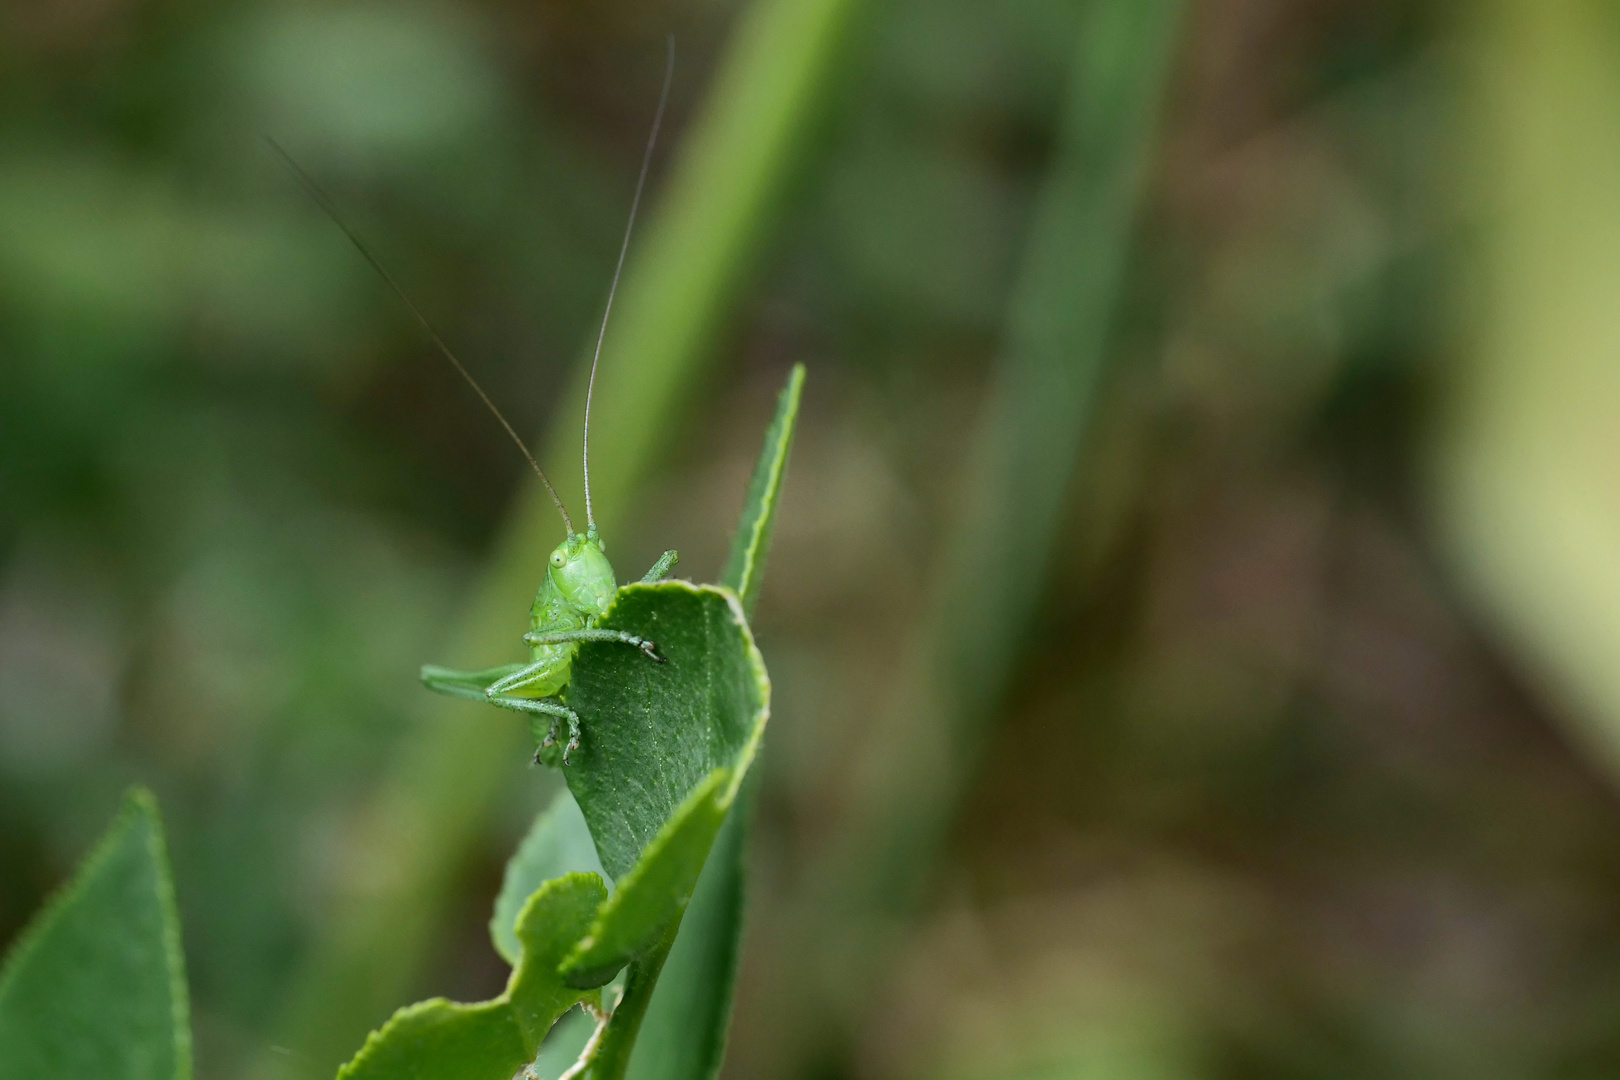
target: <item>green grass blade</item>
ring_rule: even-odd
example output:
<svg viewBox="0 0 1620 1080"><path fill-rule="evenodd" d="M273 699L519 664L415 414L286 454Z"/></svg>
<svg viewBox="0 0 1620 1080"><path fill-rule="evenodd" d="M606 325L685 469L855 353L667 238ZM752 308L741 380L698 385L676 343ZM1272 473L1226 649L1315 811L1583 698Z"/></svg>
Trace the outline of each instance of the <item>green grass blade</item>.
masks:
<svg viewBox="0 0 1620 1080"><path fill-rule="evenodd" d="M786 188L809 142L805 136L833 85L846 25L859 0L757 0L741 13L707 100L693 121L664 192L628 264L597 385L593 421L593 483L599 523L611 538L627 519L636 487L667 444L705 367L714 360L713 337L730 315L774 229ZM300 1077L325 1079L379 1016L398 1003L427 950L467 851L485 827L502 777L525 753L523 727L470 703L424 699L423 717L368 804L354 847L357 856L334 887L340 901L292 989L272 1041L296 1053L263 1055L257 1064L257 1080ZM484 582L441 656L470 668L515 655L525 609L557 536L556 514L542 496L527 489L501 537ZM562 424L544 460L563 492L578 490L577 430ZM579 415L583 400L582 374L562 415Z"/></svg>
<svg viewBox="0 0 1620 1080"><path fill-rule="evenodd" d="M1102 376L1168 64L1179 21L1180 0L1107 0L1089 13L1074 66L1061 150L1042 186L1007 329L1005 351L971 444L963 509L946 538L900 701L883 723L877 753L861 761L862 790L871 803L858 813L861 876L867 910L906 904L954 808L954 796L981 743L983 732L1010 677L1043 590L1074 468ZM1013 526L1017 530L1019 557L987 559Z"/></svg>
<svg viewBox="0 0 1620 1080"><path fill-rule="evenodd" d="M885 930L908 911L946 830L1041 601L1072 473L1090 422L1129 256L1137 208L1180 20L1180 0L1102 0L1089 6L1076 52L1054 160L1038 196L1005 333L1003 353L970 445L961 509L947 534L892 708L876 718L868 749L854 760L852 803L844 818L853 824L806 879L814 884L789 935L813 951L837 941L843 1014L855 1012L883 969ZM797 974L825 960L802 953L785 959L764 992L793 1003L806 1056L823 1052L837 1019L806 998ZM1010 529L1016 531L1017 557L986 558L984 553L1005 550Z"/></svg>
<svg viewBox="0 0 1620 1080"><path fill-rule="evenodd" d="M774 525L775 513L791 447L805 376L804 366L796 363L778 400L776 412L764 438L764 443L748 486L743 508L720 580L741 597L745 613L751 618L757 600Z"/></svg>
<svg viewBox="0 0 1620 1080"><path fill-rule="evenodd" d="M131 791L122 810L71 881L26 928L0 970L0 1080L35 1080L46 1077L94 1077L98 1080L189 1080L192 1065L188 997L173 888L156 801L148 791Z"/></svg>
<svg viewBox="0 0 1620 1080"><path fill-rule="evenodd" d="M631 1058L628 1075L635 1080L705 1080L717 1075L723 1059L741 943L745 905L745 854L755 777L749 776L714 842L650 1002L640 1033L639 1050ZM721 580L739 593L750 617L758 595L802 395L804 367L796 365L779 397L776 412L764 438Z"/></svg>
<svg viewBox="0 0 1620 1080"><path fill-rule="evenodd" d="M627 1075L633 1080L706 1080L717 1075L723 1060L731 1014L743 926L746 881L743 863L757 773L748 775L713 844L649 1004Z"/></svg>

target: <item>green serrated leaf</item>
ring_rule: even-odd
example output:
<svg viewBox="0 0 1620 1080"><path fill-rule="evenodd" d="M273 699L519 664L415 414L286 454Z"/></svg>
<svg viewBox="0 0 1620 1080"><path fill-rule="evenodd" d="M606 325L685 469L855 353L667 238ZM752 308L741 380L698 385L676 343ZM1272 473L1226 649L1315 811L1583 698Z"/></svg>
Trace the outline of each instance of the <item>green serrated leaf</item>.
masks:
<svg viewBox="0 0 1620 1080"><path fill-rule="evenodd" d="M518 917L530 896L546 881L570 872L598 873L606 878L587 824L572 794L564 787L549 807L538 815L525 838L506 866L502 887L495 904L490 926L492 940L498 953L515 966L521 951L516 929ZM603 882L612 891L611 879Z"/></svg>
<svg viewBox="0 0 1620 1080"><path fill-rule="evenodd" d="M576 657L566 700L581 714L584 739L565 775L585 817L604 866L621 884L645 849L695 789L721 767L740 777L752 757L768 714L769 682L736 593L728 588L674 581L621 587L601 625L626 630L655 641L666 662L656 665L636 650L615 644L586 643Z"/></svg>
<svg viewBox="0 0 1620 1080"><path fill-rule="evenodd" d="M780 393L775 414L766 432L763 445L745 495L744 506L721 577L721 583L733 589L741 597L745 614L751 617L756 604L771 540L779 494L786 469L805 377L804 364L795 364L786 385Z"/></svg>
<svg viewBox="0 0 1620 1080"><path fill-rule="evenodd" d="M540 1043L553 1023L570 1006L594 996L566 986L557 973L559 963L583 935L608 894L600 877L592 873L571 873L544 883L526 902L517 921L517 935L523 951L503 995L491 1001L467 1005L434 998L399 1010L382 1028L372 1033L358 1054L338 1072L338 1080L506 1080L534 1058Z"/></svg>
<svg viewBox="0 0 1620 1080"><path fill-rule="evenodd" d="M45 1077L94 1077L98 1080L187 1080L192 1073L189 1007L174 894L156 801L148 791L131 790L117 818L69 883L26 928L0 971L0 1080L34 1080Z"/></svg>
<svg viewBox="0 0 1620 1080"><path fill-rule="evenodd" d="M338 1072L339 1080L493 1080L508 1080L529 1058L508 1002L497 1000L476 1004L463 1004L437 998L410 1005L396 1012L383 1027L371 1035L355 1058Z"/></svg>
<svg viewBox="0 0 1620 1080"><path fill-rule="evenodd" d="M585 739L566 775L588 823L605 867L619 879L618 890L565 965L565 980L576 986L598 986L634 957L661 939L683 910L726 813L758 747L768 715L769 683L736 594L728 588L666 582L622 588L603 622L655 640L667 663L655 665L624 647L586 645L576 659L568 700L582 715Z"/></svg>

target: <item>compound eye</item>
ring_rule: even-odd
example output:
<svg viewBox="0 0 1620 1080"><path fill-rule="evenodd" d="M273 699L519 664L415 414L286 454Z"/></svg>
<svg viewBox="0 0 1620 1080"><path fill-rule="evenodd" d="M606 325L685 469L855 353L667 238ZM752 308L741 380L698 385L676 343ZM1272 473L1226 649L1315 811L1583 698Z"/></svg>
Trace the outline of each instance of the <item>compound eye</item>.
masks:
<svg viewBox="0 0 1620 1080"><path fill-rule="evenodd" d="M561 569L566 562L566 556L562 550L554 550L551 555L549 560L552 567Z"/></svg>

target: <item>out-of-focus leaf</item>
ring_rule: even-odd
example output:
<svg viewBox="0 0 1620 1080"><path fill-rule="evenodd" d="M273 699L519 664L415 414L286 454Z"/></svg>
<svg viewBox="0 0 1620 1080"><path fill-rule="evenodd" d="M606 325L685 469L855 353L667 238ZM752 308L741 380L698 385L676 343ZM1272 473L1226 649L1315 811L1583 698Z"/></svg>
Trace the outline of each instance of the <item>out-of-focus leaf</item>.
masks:
<svg viewBox="0 0 1620 1080"><path fill-rule="evenodd" d="M565 986L557 973L559 960L578 941L606 896L605 886L595 874L571 873L543 884L527 901L516 925L523 952L504 993L492 1001L468 1005L435 998L400 1010L367 1039L361 1050L338 1074L340 1080L508 1080L534 1057L543 1038L563 1011L590 995Z"/></svg>
<svg viewBox="0 0 1620 1080"><path fill-rule="evenodd" d="M549 807L537 816L527 835L506 866L502 887L497 897L490 925L492 940L497 951L511 964L516 965L522 952L516 930L518 918L528 898L548 880L573 872L596 873L606 878L585 820L572 794L565 789L560 791ZM611 890L612 881L605 882Z"/></svg>
<svg viewBox="0 0 1620 1080"><path fill-rule="evenodd" d="M416 148L488 125L500 99L490 67L477 50L476 27L455 20L452 10L376 8L359 5L270 8L251 34L252 48L232 73L257 108L277 118L279 128L302 143L343 147L353 154Z"/></svg>
<svg viewBox="0 0 1620 1080"><path fill-rule="evenodd" d="M618 890L567 965L569 982L598 986L639 952L653 945L685 907L716 834L757 749L769 712L769 681L734 591L676 581L623 587L602 623L655 640L667 662L653 665L638 651L607 644L585 644L575 662L567 699L581 714L585 740L565 773L592 832L605 867L618 878Z"/></svg>
<svg viewBox="0 0 1620 1080"><path fill-rule="evenodd" d="M696 1080L716 1076L724 1055L743 925L745 876L743 866L754 783L747 777L716 838L651 1001L628 1072L633 1079L673 1078ZM745 611L751 614L758 595L801 399L805 373L802 365L796 365L779 397L776 412L764 438L721 580L742 597Z"/></svg>
<svg viewBox="0 0 1620 1080"><path fill-rule="evenodd" d="M188 997L172 883L155 798L139 788L128 795L117 818L70 882L26 929L0 972L0 1079L23 1080L56 1077L94 1077L98 1080L187 1080L192 1073Z"/></svg>
<svg viewBox="0 0 1620 1080"><path fill-rule="evenodd" d="M1055 152L1035 205L1006 329L1006 342L969 445L958 513L946 533L890 708L873 718L863 751L852 763L846 820L858 824L828 845L800 909L807 928L788 937L813 950L829 949L842 1002L822 1015L834 1027L863 1005L882 975L892 923L914 904L1012 674L1042 599L1074 468L1092 419L1129 259L1136 217L1181 20L1182 0L1108 0L1086 5ZM805 1055L833 1040L809 1000L792 1005ZM766 991L781 1000L803 994L807 983L790 974ZM987 559L1016 527L1018 557ZM780 972L797 972L824 958L803 955L781 964Z"/></svg>
<svg viewBox="0 0 1620 1080"><path fill-rule="evenodd" d="M892 710L880 717L853 774L856 828L815 881L828 892L812 913L845 931L876 915L883 919L911 904L949 819L968 770L984 742L986 724L1010 679L1041 598L1072 473L1092 419L1133 237L1135 218L1181 19L1181 0L1111 0L1089 6L1074 60L1058 149L1034 208L1030 236L1009 315L1004 351L971 440L959 511L946 536ZM1011 522L1017 524L1018 558L985 559L1002 543ZM852 949L850 959L867 971L876 952Z"/></svg>
<svg viewBox="0 0 1620 1080"><path fill-rule="evenodd" d="M1525 672L1564 707L1556 711L1585 755L1620 783L1620 584L1620 505L1615 498L1614 414L1620 406L1620 308L1613 301L1620 277L1620 58L1612 9L1568 0L1517 0L1481 8L1478 61L1470 67L1477 122L1468 176L1492 209L1479 233L1480 319L1469 331L1466 362L1447 372L1451 395L1433 447L1436 520L1455 564L1457 579L1522 660Z"/></svg>

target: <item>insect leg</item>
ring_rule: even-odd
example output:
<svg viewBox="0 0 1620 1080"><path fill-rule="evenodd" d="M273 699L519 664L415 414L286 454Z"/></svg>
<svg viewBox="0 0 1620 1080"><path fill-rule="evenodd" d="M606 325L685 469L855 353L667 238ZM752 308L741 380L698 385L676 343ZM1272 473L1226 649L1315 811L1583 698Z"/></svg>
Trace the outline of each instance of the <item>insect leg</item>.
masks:
<svg viewBox="0 0 1620 1080"><path fill-rule="evenodd" d="M653 660L662 663L666 659L658 654L654 642L624 631L602 628L588 628L554 631L532 631L524 635L524 640L531 645L545 645L594 641L617 642L635 646Z"/></svg>
<svg viewBox="0 0 1620 1080"><path fill-rule="evenodd" d="M555 660L542 660L526 664L511 665L509 673L487 686L482 695L483 700L500 707L527 714L532 718L544 716L552 719L546 735L540 742L540 749L556 743L558 721L566 719L570 737L563 756L564 764L568 764L568 754L579 746L580 726L578 714L554 697L529 696L522 693L552 673ZM533 732L539 740L538 727Z"/></svg>
<svg viewBox="0 0 1620 1080"><path fill-rule="evenodd" d="M486 699L486 689L527 666L521 663L513 663L475 671L464 671L431 665L423 665L420 678L429 689L452 696L481 701Z"/></svg>
<svg viewBox="0 0 1620 1080"><path fill-rule="evenodd" d="M569 764L569 754L580 746L580 721L577 712L553 698L527 698L509 694L501 694L490 691L484 699L495 705L527 714L533 717L550 717L550 724L546 736L539 741L535 760L539 761L539 750L555 744L557 740L557 728L560 721L567 720L569 739L563 751L563 764ZM537 726L534 733L538 736Z"/></svg>
<svg viewBox="0 0 1620 1080"><path fill-rule="evenodd" d="M641 579L641 583L654 583L665 577L678 561L678 553L672 549L664 552L654 564Z"/></svg>

